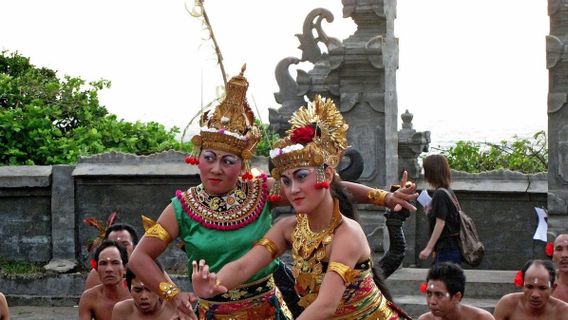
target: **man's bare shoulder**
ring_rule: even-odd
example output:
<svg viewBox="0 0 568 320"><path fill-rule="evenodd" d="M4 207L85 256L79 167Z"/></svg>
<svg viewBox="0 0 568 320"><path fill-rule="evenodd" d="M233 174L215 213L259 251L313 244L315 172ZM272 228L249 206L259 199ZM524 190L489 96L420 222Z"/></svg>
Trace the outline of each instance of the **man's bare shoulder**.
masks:
<svg viewBox="0 0 568 320"><path fill-rule="evenodd" d="M522 297L523 295L524 294L520 292L516 292L514 293L510 293L505 295L498 301L497 305L501 304L504 305L513 305L517 304Z"/></svg>
<svg viewBox="0 0 568 320"><path fill-rule="evenodd" d="M431 312L427 312L427 313L421 315L418 319L419 320L435 320L436 318L432 314Z"/></svg>
<svg viewBox="0 0 568 320"><path fill-rule="evenodd" d="M567 314L568 317L568 303L563 301L559 299L551 296L549 302L553 305L558 312L558 313Z"/></svg>
<svg viewBox="0 0 568 320"><path fill-rule="evenodd" d="M492 314L488 311L480 308L468 305L463 304L462 307L462 318L464 319L481 320L493 320L495 319Z"/></svg>
<svg viewBox="0 0 568 320"><path fill-rule="evenodd" d="M113 308L112 314L113 320L116 319L125 319L135 311L135 304L133 299L131 298L132 299L128 299L120 301L115 304Z"/></svg>
<svg viewBox="0 0 568 320"><path fill-rule="evenodd" d="M84 290L82 294L81 295L81 300L86 299L94 299L98 297L102 292L102 284L100 284L88 289Z"/></svg>

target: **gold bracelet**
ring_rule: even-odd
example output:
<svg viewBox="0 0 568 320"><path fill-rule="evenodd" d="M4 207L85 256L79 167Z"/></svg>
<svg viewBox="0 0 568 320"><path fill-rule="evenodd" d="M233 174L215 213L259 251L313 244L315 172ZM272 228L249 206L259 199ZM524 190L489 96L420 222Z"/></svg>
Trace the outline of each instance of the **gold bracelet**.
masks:
<svg viewBox="0 0 568 320"><path fill-rule="evenodd" d="M162 227L158 222L151 227L147 229L144 235L147 237L157 238L167 243L171 242L171 237L166 229Z"/></svg>
<svg viewBox="0 0 568 320"><path fill-rule="evenodd" d="M373 205L380 206L385 206L385 202L387 194L389 193L385 191L380 189L372 189L372 190L368 192L368 197Z"/></svg>
<svg viewBox="0 0 568 320"><path fill-rule="evenodd" d="M160 282L159 286L160 294L163 297L165 301L169 301L173 299L176 295L180 293L180 289L174 284L169 282Z"/></svg>
<svg viewBox="0 0 568 320"><path fill-rule="evenodd" d="M359 274L359 272L348 266L338 262L329 262L327 271L331 271L336 272L343 280L346 286L347 285L354 283L354 282L356 278Z"/></svg>
<svg viewBox="0 0 568 320"><path fill-rule="evenodd" d="M255 245L258 245L263 246L271 255L273 260L274 259L275 259L278 253L278 248L276 244L271 240L266 238L263 238L255 242Z"/></svg>

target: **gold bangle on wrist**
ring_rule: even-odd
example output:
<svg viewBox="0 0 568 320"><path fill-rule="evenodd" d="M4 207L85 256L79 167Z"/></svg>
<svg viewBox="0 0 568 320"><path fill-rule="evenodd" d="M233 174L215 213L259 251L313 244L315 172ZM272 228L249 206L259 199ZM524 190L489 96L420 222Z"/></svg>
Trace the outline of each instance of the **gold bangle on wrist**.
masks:
<svg viewBox="0 0 568 320"><path fill-rule="evenodd" d="M385 191L380 189L374 189L370 191L369 190L368 197L369 199L373 205L380 206L385 206L385 202L387 194L389 193Z"/></svg>
<svg viewBox="0 0 568 320"><path fill-rule="evenodd" d="M160 294L163 297L165 301L169 301L173 299L176 295L180 293L180 289L174 284L169 282L160 282L159 286Z"/></svg>

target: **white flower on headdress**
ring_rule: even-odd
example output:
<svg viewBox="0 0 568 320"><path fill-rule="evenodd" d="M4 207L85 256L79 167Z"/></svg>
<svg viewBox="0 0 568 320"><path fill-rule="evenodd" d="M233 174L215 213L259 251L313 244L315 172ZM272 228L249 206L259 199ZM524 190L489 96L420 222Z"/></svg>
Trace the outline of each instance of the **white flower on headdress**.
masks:
<svg viewBox="0 0 568 320"><path fill-rule="evenodd" d="M223 116L222 118L221 116L220 122L224 124L229 122L230 120L230 118Z"/></svg>
<svg viewBox="0 0 568 320"><path fill-rule="evenodd" d="M270 150L269 154L272 159L283 154L299 150L301 150L305 147L301 144L296 144L288 146L287 146L283 148L277 148Z"/></svg>
<svg viewBox="0 0 568 320"><path fill-rule="evenodd" d="M232 136L240 140L244 140L245 141L249 139L246 136L236 133L223 129L217 129L213 128L201 127L200 131L201 130L203 132L210 132L219 133L227 135Z"/></svg>

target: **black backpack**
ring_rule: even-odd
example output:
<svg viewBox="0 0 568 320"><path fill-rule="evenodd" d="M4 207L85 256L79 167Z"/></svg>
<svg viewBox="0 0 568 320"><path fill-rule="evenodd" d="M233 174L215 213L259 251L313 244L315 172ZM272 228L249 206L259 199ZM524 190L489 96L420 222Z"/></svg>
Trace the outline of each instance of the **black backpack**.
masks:
<svg viewBox="0 0 568 320"><path fill-rule="evenodd" d="M460 228L459 237L460 241L459 242L460 250L465 262L474 267L480 265L485 253L485 248L479 237L474 221L463 211L457 199L445 188L438 188L446 192L454 204L458 211L459 215Z"/></svg>

